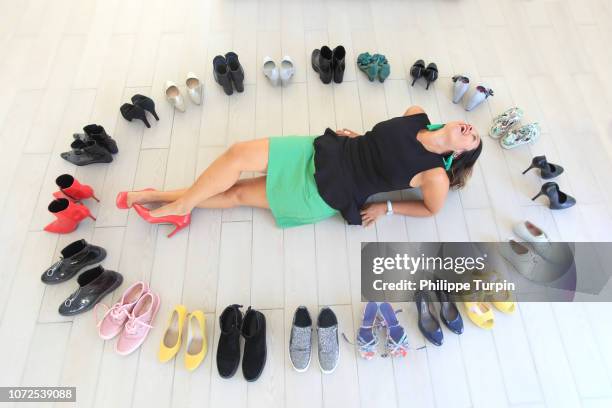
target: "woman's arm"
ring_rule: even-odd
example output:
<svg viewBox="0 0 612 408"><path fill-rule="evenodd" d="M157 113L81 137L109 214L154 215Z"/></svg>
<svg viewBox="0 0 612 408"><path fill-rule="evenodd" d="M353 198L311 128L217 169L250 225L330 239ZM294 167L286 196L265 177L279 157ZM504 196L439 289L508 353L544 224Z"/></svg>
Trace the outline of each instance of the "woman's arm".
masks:
<svg viewBox="0 0 612 408"><path fill-rule="evenodd" d="M449 186L448 177L444 173L429 175L421 187L423 200L397 201L392 201L393 210L394 214L416 217L429 217L438 213L443 206L448 194ZM361 211L362 223L367 226L376 221L378 217L386 214L387 210L387 206L386 202L377 202L367 206Z"/></svg>
<svg viewBox="0 0 612 408"><path fill-rule="evenodd" d="M422 107L415 105L410 107L409 107L406 111L403 116L408 116L425 113L425 112Z"/></svg>

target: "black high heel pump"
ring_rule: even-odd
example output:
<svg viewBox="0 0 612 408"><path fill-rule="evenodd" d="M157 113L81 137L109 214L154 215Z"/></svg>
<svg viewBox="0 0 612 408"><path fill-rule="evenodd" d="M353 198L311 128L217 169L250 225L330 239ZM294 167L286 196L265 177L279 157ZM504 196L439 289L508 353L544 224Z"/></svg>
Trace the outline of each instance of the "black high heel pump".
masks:
<svg viewBox="0 0 612 408"><path fill-rule="evenodd" d="M533 157L531 165L521 174L525 174L529 171L534 168L540 169L541 173L541 178L546 179L550 179L558 176L563 173L564 169L562 166L550 163L549 163L544 155Z"/></svg>
<svg viewBox="0 0 612 408"><path fill-rule="evenodd" d="M554 182L548 182L541 186L540 192L536 196L532 198L532 202L542 195L546 195L549 199L549 209L564 209L569 208L575 205L577 201L573 197L566 194L560 191L558 184Z"/></svg>
<svg viewBox="0 0 612 408"><path fill-rule="evenodd" d="M427 90L428 90L431 83L436 81L438 78L438 72L437 65L434 63L430 63L425 70L423 75L427 81L426 91Z"/></svg>
<svg viewBox="0 0 612 408"><path fill-rule="evenodd" d="M151 126L147 120L145 111L142 107L126 103L120 107L120 111L123 117L130 122L134 119L138 119L144 122L147 128L150 128Z"/></svg>
<svg viewBox="0 0 612 408"><path fill-rule="evenodd" d="M159 121L159 118L155 110L155 102L150 98L146 96L139 94L135 94L131 99L133 104L142 108L152 114L156 121Z"/></svg>
<svg viewBox="0 0 612 408"><path fill-rule="evenodd" d="M425 64L423 60L417 60L413 65L411 68L410 73L413 78L412 86L414 86L415 82L420 78L422 77L425 70Z"/></svg>

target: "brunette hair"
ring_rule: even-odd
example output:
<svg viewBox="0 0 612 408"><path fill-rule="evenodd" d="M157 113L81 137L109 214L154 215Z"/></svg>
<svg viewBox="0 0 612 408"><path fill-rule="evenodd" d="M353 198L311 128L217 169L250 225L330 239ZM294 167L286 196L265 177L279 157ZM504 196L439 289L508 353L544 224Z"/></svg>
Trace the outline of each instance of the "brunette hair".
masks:
<svg viewBox="0 0 612 408"><path fill-rule="evenodd" d="M458 157L454 159L451 167L447 172L450 182L450 188L459 189L464 187L472 173L474 164L480 155L482 150L482 139L478 146L474 149L461 153Z"/></svg>

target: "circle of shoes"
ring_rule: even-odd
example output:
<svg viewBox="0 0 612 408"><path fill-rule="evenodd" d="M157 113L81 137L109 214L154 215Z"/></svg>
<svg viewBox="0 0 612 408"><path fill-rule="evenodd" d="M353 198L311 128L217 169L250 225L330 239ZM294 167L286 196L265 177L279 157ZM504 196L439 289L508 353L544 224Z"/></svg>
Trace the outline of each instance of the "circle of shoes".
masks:
<svg viewBox="0 0 612 408"><path fill-rule="evenodd" d="M465 104L465 111L471 111L484 102L485 100L494 95L494 91L485 85L477 85ZM468 91L470 86L470 81L469 77L462 75L457 75L452 78L453 84L453 103L457 104L461 101Z"/></svg>

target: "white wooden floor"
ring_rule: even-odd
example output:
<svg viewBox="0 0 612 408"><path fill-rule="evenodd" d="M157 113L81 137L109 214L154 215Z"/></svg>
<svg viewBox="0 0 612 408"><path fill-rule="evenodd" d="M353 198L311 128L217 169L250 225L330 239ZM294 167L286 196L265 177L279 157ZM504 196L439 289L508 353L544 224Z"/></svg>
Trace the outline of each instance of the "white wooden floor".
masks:
<svg viewBox="0 0 612 408"><path fill-rule="evenodd" d="M499 316L493 332L480 331L468 322L463 336L447 334L444 347L413 351L405 360L377 359L368 363L357 358L352 348L342 341L340 364L334 375L321 375L315 361L308 372L299 375L291 368L286 345L294 307L307 304L314 315L319 305L333 305L343 331L352 337L360 318L359 257L360 241L502 240L510 236L512 223L527 218L544 227L552 238L578 242L612 239L610 164L612 157L612 47L612 3L608 0L104 0L0 0L0 146L0 385L77 386L79 407L447 407L612 407L612 304L522 304L515 317ZM261 210L195 211L190 229L167 240L169 228L146 225L135 213L116 210L114 201L117 191L147 187L172 189L189 185L206 165L233 141L278 135L319 134L328 126L364 131L379 121L402 113L411 104L423 105L434 123L466 118L484 133L493 115L516 103L543 126L543 136L535 146L503 152L495 142L484 136L485 150L467 189L451 195L442 212L433 219L385 218L373 228L347 227L340 218L284 231L276 228L269 213ZM69 319L57 315L58 304L73 290L76 282L44 287L38 277L66 244L81 237L106 248L109 255L103 266L121 272L128 283L144 278L161 294L162 304L156 326L142 349L126 358L115 355L112 343L97 338L92 313ZM218 378L215 363L218 312L233 302L254 306L266 314L269 331L268 363L259 381L248 385L239 374L229 381ZM178 302L207 312L210 352L201 368L189 375L180 360L162 366L155 356L168 312ZM57 175L68 172L94 187L102 202L87 201L98 221L87 220L71 235L57 236L41 230L52 219L46 211ZM112 164L76 168L58 157L83 124L101 123L119 143L120 151ZM535 173L520 175L534 154L544 154L567 169L557 182L580 203L570 210L552 213L542 202L529 201L542 184ZM324 44L346 46L348 61L344 84L324 86L309 66L310 51ZM187 70L197 72L205 81L205 101L201 107L189 104L187 113L174 113L161 95L167 78L183 84ZM494 88L495 95L488 104L469 114L450 102L450 76L463 73ZM246 71L246 92L227 97L212 79L211 58L231 50L237 51ZM149 129L122 119L117 108L135 93L153 95L162 120ZM259 68L266 54L278 60L288 53L298 68L291 86L271 88ZM352 62L363 51L384 53L392 65L391 77L383 84L368 82ZM418 58L437 62L442 76L429 92L420 84L411 89L406 79L410 66ZM416 327L414 306L406 304L401 319L415 348L426 344Z"/></svg>

